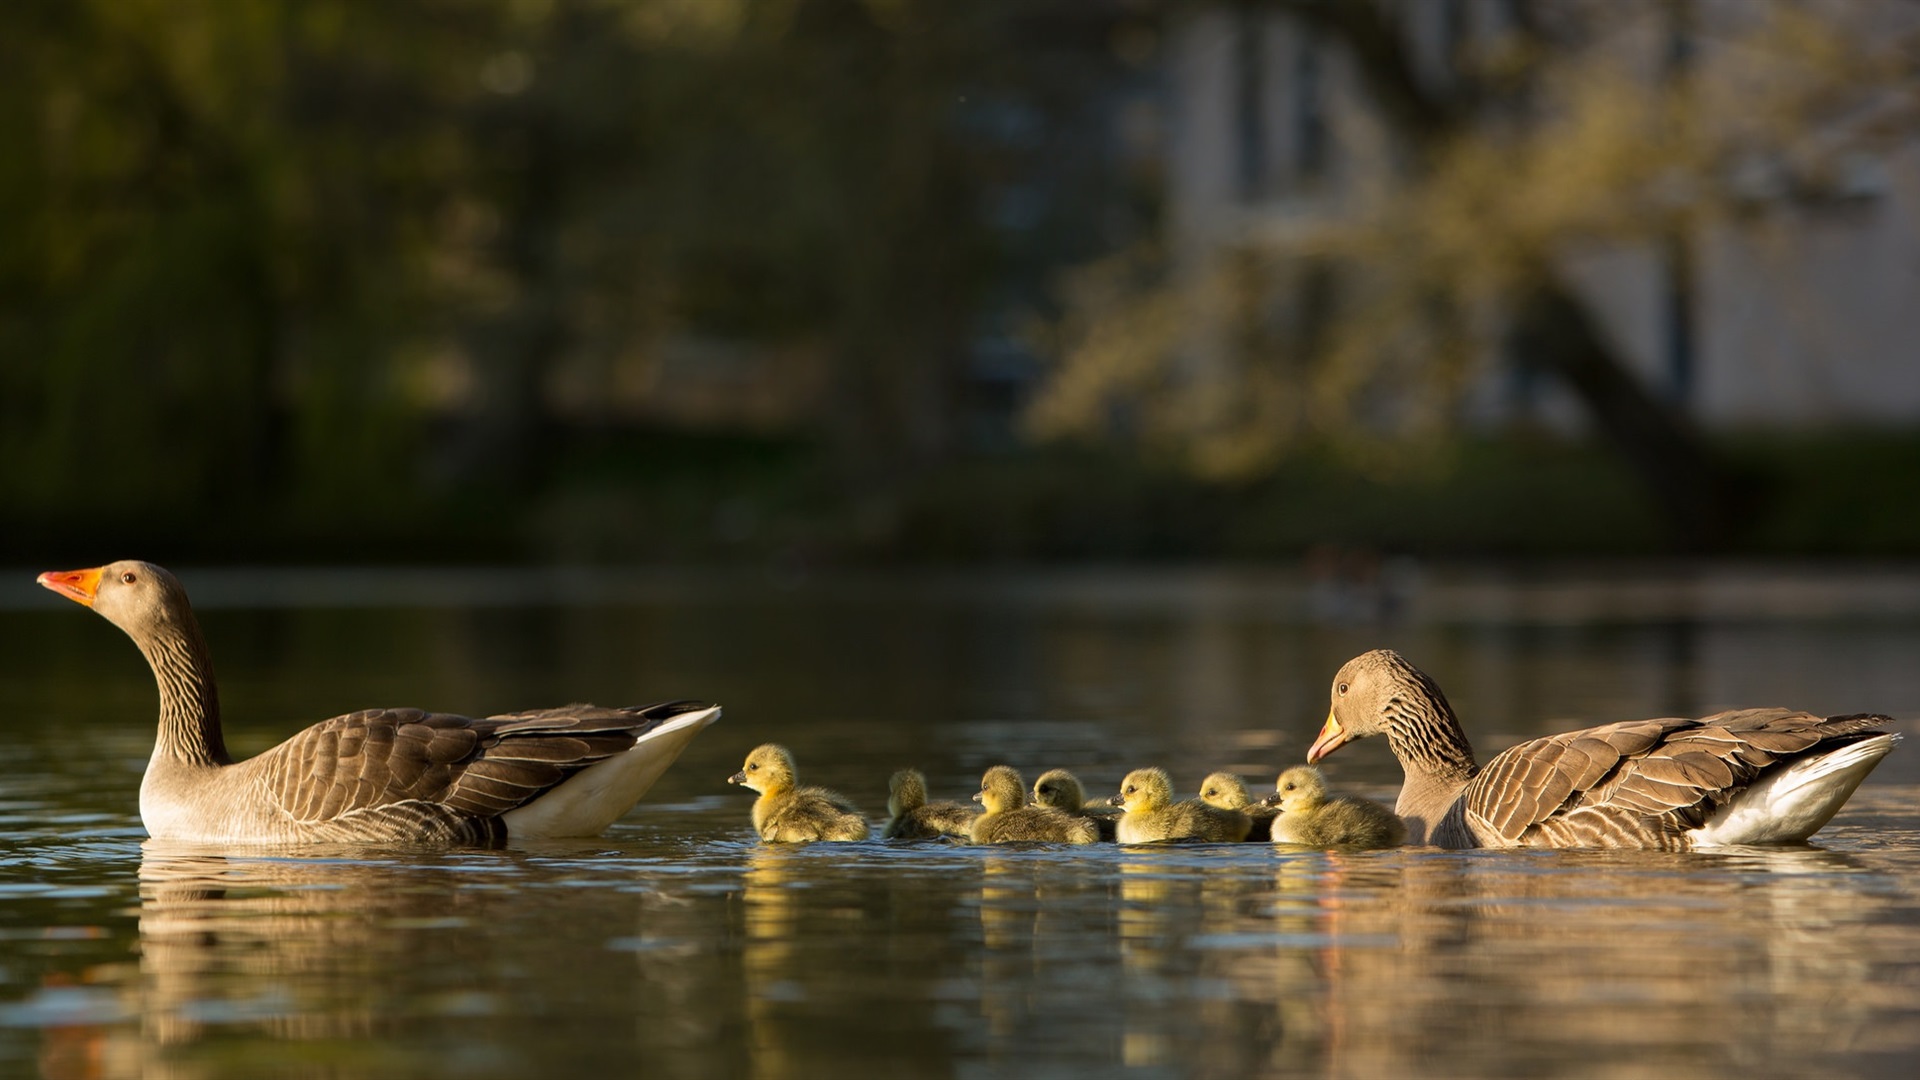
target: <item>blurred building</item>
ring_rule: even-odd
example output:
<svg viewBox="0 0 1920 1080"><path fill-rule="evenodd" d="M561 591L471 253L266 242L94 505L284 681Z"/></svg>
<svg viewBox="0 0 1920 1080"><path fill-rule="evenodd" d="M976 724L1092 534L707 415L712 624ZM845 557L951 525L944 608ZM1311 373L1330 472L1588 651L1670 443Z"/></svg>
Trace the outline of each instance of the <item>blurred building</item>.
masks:
<svg viewBox="0 0 1920 1080"><path fill-rule="evenodd" d="M1826 427L1849 423L1920 423L1920 141L1910 137L1892 152L1841 152L1821 160L1817 186L1766 159L1731 180L1742 211L1664 242L1639 242L1564 254L1562 268L1597 315L1614 347L1648 385L1710 427ZM1391 135L1360 83L1352 57L1277 4L1221 5L1172 22L1164 53L1167 96L1167 228L1177 272L1196 280L1253 238L1353 209L1352 200L1397 163ZM1751 17L1778 5L1702 0L1694 4L1619 2L1585 6L1604 17L1602 46L1653 80L1694 65L1709 78L1743 63L1752 75L1753 57L1728 57L1727 38L1698 32L1709 19ZM1394 17L1419 78L1443 90L1461 54L1512 31L1523 12L1538 13L1558 0L1421 0L1380 6ZM1524 417L1577 427L1583 412L1570 395L1501 357L1495 378L1473 397L1477 414L1491 422ZM1815 17L1849 18L1859 34L1920 30L1920 11L1904 5L1831 3L1804 8ZM1232 350L1230 331L1216 326L1195 330L1199 354Z"/></svg>

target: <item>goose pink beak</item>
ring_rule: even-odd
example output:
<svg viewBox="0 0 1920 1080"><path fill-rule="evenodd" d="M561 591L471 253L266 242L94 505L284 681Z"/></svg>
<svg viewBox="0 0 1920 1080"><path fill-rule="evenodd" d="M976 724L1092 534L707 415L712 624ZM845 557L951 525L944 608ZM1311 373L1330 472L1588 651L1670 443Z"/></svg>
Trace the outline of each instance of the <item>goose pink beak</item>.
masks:
<svg viewBox="0 0 1920 1080"><path fill-rule="evenodd" d="M1314 764L1350 740L1351 736L1339 723L1335 715L1331 711L1316 740L1307 752L1306 759L1309 764Z"/></svg>
<svg viewBox="0 0 1920 1080"><path fill-rule="evenodd" d="M36 579L37 583L89 608L93 607L104 568L97 567L88 569L69 571L52 571L41 573Z"/></svg>

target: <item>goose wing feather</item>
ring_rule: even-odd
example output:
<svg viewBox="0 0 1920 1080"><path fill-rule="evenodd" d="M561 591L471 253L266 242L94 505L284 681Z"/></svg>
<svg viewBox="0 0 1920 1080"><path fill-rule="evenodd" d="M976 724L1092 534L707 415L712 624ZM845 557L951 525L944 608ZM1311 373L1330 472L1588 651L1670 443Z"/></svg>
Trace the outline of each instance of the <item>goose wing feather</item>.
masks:
<svg viewBox="0 0 1920 1080"><path fill-rule="evenodd" d="M638 739L671 717L704 705L684 701L627 709L575 706L480 718L410 709L367 709L314 724L247 764L259 770L267 799L290 819L308 826L327 825L356 837L384 834L405 823L433 825L438 820L493 818L524 804L588 766L629 750Z"/></svg>
<svg viewBox="0 0 1920 1080"><path fill-rule="evenodd" d="M1554 844L1662 846L1688 828L1696 827L1773 765L1809 752L1832 740L1844 741L1888 724L1888 717L1866 714L1828 718L1787 709L1745 709L1697 719L1668 718L1624 722L1555 735L1520 744L1498 754L1467 787L1464 807L1468 822L1484 842L1509 845Z"/></svg>

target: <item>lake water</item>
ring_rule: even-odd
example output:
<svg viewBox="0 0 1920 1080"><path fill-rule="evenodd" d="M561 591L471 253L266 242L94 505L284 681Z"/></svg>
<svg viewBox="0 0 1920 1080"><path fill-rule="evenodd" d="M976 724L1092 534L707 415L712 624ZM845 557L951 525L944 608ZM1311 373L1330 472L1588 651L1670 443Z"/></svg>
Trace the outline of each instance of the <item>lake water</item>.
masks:
<svg viewBox="0 0 1920 1080"><path fill-rule="evenodd" d="M146 842L134 802L155 715L151 675L119 631L11 573L0 588L0 1076L64 1077L669 1076L1654 1077L1913 1076L1920 1072L1920 743L1898 748L1811 847L1706 854L1437 852L1317 853L1249 845L1007 850L879 843L767 848L751 838L747 794L724 783L755 743L777 739L794 749L805 781L837 787L881 817L890 770L918 765L938 798L966 799L987 765L1070 766L1101 796L1136 765L1165 765L1186 794L1213 768L1237 768L1258 785L1301 758L1326 712L1327 682L1343 659L1372 646L1398 647L1445 686L1483 757L1519 738L1589 723L1758 703L1920 718L1920 572L1750 567L1525 575L1399 567L1365 584L1312 583L1286 571L808 578L617 573L182 571L209 634L235 753L252 754L308 722L371 704L489 713L587 698L613 704L698 696L727 707L640 807L599 840L478 851L215 851ZM1390 801L1399 774L1381 739L1329 759L1333 786Z"/></svg>

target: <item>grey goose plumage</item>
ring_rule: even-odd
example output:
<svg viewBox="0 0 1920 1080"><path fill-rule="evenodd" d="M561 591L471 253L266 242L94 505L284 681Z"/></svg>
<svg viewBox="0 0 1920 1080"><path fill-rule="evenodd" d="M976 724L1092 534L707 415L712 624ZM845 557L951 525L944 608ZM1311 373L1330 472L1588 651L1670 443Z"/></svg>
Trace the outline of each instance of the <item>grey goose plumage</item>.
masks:
<svg viewBox="0 0 1920 1080"><path fill-rule="evenodd" d="M1781 708L1736 709L1698 719L1666 718L1619 722L1536 739L1508 748L1480 767L1445 695L1434 680L1390 649L1364 653L1343 665L1330 686L1330 715L1307 756L1314 763L1352 739L1383 734L1406 774L1395 812L1407 823L1409 843L1449 847L1616 847L1676 850L1727 845L1802 842L1827 823L1899 737L1885 730L1891 718L1873 713L1827 717Z"/></svg>
<svg viewBox="0 0 1920 1080"><path fill-rule="evenodd" d="M183 587L171 573L153 564L131 560L87 570L43 573L39 583L96 611L132 637L154 672L160 700L157 741L139 791L142 822L155 838L216 843L494 843L505 839L597 835L638 801L699 730L719 717L719 707L685 700L625 709L578 705L478 718L412 709L368 709L321 721L251 759L235 763L224 745L216 681L204 638Z"/></svg>

